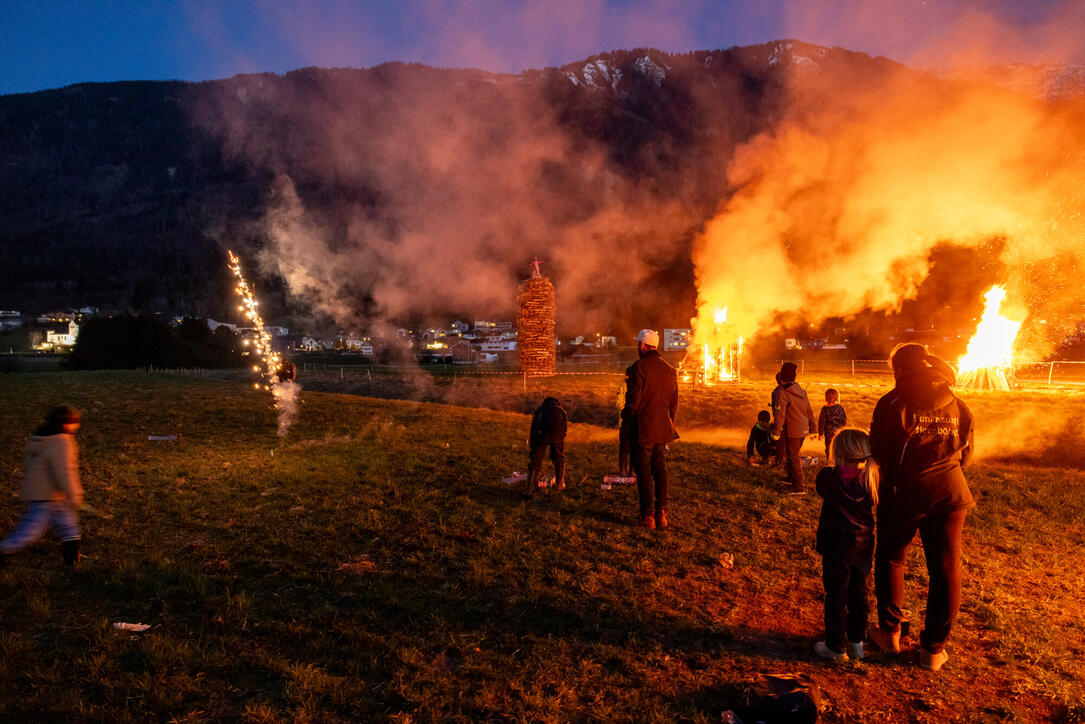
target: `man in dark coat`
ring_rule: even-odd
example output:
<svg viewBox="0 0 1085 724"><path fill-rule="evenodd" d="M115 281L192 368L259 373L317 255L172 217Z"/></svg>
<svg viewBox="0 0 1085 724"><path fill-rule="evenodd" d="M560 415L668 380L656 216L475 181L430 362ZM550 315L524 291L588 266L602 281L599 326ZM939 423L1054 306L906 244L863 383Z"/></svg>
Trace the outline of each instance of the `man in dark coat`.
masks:
<svg viewBox="0 0 1085 724"><path fill-rule="evenodd" d="M636 437L633 462L638 484L641 526L650 529L668 527L666 512L668 489L666 458L667 445L678 437L675 425L678 402L677 371L658 353L659 335L656 331L645 329L637 334L639 360L634 364L629 381L629 412L635 421Z"/></svg>
<svg viewBox="0 0 1085 724"><path fill-rule="evenodd" d="M533 415L529 437L530 457L528 478L525 482L523 492L525 496L532 496L537 490L543 462L548 450L555 469L553 488L557 490L564 490L565 462L564 444L567 428L567 414L555 397L547 397Z"/></svg>
<svg viewBox="0 0 1085 724"><path fill-rule="evenodd" d="M963 473L973 456L973 414L950 390L956 376L952 367L917 344L903 344L893 351L890 360L897 386L877 402L873 415L870 434L873 453L882 469L876 532L875 581L879 626L870 637L883 651L900 651L901 608L904 596L904 569L908 548L918 530L928 567L929 582L924 630L920 633L920 661L935 672L948 660L944 647L960 606L962 533L967 511L974 502Z"/></svg>

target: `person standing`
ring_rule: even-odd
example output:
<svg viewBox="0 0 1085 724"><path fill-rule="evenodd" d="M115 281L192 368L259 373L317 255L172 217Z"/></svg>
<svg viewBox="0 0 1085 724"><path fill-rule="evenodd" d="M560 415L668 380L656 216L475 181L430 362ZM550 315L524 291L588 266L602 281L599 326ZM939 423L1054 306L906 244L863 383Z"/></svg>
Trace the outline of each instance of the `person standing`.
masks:
<svg viewBox="0 0 1085 724"><path fill-rule="evenodd" d="M51 409L44 420L35 430L28 443L21 492L27 507L15 530L0 543L0 564L11 555L41 538L50 526L60 538L64 565L70 567L75 565L79 556L81 533L76 510L83 505L83 492L78 473L78 453L74 434L80 427L81 413L70 406L59 406Z"/></svg>
<svg viewBox="0 0 1085 724"><path fill-rule="evenodd" d="M792 493L805 494L805 479L800 452L806 435L816 433L817 421L806 393L796 381L797 373L797 364L785 361L776 377L778 384L772 394L773 418L773 433L778 439L777 450L786 460L786 482L790 485Z"/></svg>
<svg viewBox="0 0 1085 724"><path fill-rule="evenodd" d="M634 447L633 463L638 485L641 527L650 529L667 527L668 482L666 454L668 444L678 438L675 422L678 404L677 372L658 352L659 334L651 329L641 329L637 336L639 359L633 366L629 379L629 412L635 422L636 440Z"/></svg>
<svg viewBox="0 0 1085 724"><path fill-rule="evenodd" d="M918 530L926 558L929 581L924 628L920 635L919 663L936 672L949 660L944 647L960 607L962 534L967 510L975 503L963 474L973 455L974 419L970 410L949 389L956 379L954 368L915 342L897 346L889 358L897 385L877 402L871 424L872 451L882 470L876 533L875 580L879 625L869 638L884 652L899 653L906 554Z"/></svg>
<svg viewBox="0 0 1085 724"><path fill-rule="evenodd" d="M822 437L825 444L826 461L830 456L832 439L836 432L847 426L847 415L840 401L839 392L833 388L828 388L825 393L825 404L819 412L817 434Z"/></svg>

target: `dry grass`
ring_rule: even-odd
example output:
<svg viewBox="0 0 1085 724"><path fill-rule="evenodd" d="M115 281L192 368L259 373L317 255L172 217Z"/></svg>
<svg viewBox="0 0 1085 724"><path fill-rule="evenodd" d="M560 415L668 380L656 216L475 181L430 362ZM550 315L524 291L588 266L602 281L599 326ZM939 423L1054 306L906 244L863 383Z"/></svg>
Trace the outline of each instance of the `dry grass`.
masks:
<svg viewBox="0 0 1085 724"><path fill-rule="evenodd" d="M76 575L62 573L56 543L40 543L0 572L0 719L330 721L375 720L570 720L717 721L756 672L806 672L829 694L828 721L995 721L1076 720L1085 715L1083 600L1085 477L1069 455L1061 467L1036 465L1060 451L1059 444L1020 448L1021 431L969 476L979 502L966 527L965 604L950 644L951 662L937 677L904 663L873 660L860 666L828 667L811 654L821 626L820 567L812 547L818 500L779 496L769 471L745 468L738 446L769 389L759 382L683 397L684 437L672 452L674 527L661 535L631 528L634 490L599 490L598 479L614 466L614 431L583 422L572 426L569 446L571 491L524 503L499 480L526 462L527 409L549 391L566 401L578 420L609 421L615 379L560 380L544 389L478 383L473 401L511 406L507 412L305 391L299 420L285 441L277 439L268 401L242 383L130 373L7 374L0 418L0 467L7 491L16 491L24 439L46 406L65 400L86 410L81 442L89 502L115 517L84 519L87 557ZM1057 438L1067 420L1081 419L1085 398L969 396L980 417L980 449L993 447L984 432L1017 420L1048 420L1043 439ZM840 388L855 422L866 421L879 389ZM918 548L910 566L909 607L919 613L925 574ZM22 505L6 492L0 499L0 522L9 530ZM124 620L154 624L141 636L114 631L109 624ZM180 434L175 443L147 441L158 434ZM812 381L815 396L829 382Z"/></svg>

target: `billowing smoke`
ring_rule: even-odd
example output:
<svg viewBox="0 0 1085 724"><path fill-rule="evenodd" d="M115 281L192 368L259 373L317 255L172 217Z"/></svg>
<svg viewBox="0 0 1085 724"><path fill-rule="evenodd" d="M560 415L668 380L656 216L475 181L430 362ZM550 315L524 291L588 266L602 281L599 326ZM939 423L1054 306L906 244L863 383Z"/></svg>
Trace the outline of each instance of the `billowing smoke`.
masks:
<svg viewBox="0 0 1085 724"><path fill-rule="evenodd" d="M672 265L688 264L688 244L699 222L671 197L654 193L638 176L616 171L607 146L571 130L556 116L563 106L547 96L554 90L538 77L493 76L473 71L445 71L393 64L368 71L299 71L284 78L257 76L238 78L209 88L198 122L222 138L227 154L267 181L271 191L255 234L266 240L261 259L263 272L282 277L292 297L343 326L374 328L411 319L467 314L512 317L518 283L529 275L535 257L558 286L558 323L610 327L616 311L636 304L638 284ZM561 75L560 91L574 86Z"/></svg>
<svg viewBox="0 0 1085 724"><path fill-rule="evenodd" d="M726 306L733 330L746 338L766 329L782 313L799 311L806 322L857 314L868 309L894 311L915 294L927 276L934 250L950 245L975 250L997 248L1009 293L1002 312L1025 323L1019 343L1032 356L1042 355L1071 333L1085 306L1085 286L1077 282L1085 233L1081 190L1085 181L1085 104L1048 103L1030 94L1018 94L980 83L946 81L899 67L875 79L851 77L796 62L789 81L790 99L781 122L740 148L726 172L733 193L696 242L694 251L699 299L696 326L703 341L712 338L714 310ZM953 298L953 287L968 285L979 271L978 263L964 263L945 279L944 300Z"/></svg>

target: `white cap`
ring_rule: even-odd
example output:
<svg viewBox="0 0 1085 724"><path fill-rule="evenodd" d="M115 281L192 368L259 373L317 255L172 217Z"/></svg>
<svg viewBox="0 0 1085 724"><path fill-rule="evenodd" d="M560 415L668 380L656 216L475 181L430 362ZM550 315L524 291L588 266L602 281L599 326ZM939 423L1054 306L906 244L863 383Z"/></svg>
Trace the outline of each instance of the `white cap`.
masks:
<svg viewBox="0 0 1085 724"><path fill-rule="evenodd" d="M647 346L652 347L659 347L659 336L657 332L650 329L643 329L638 332L636 339L637 341L642 343Z"/></svg>

